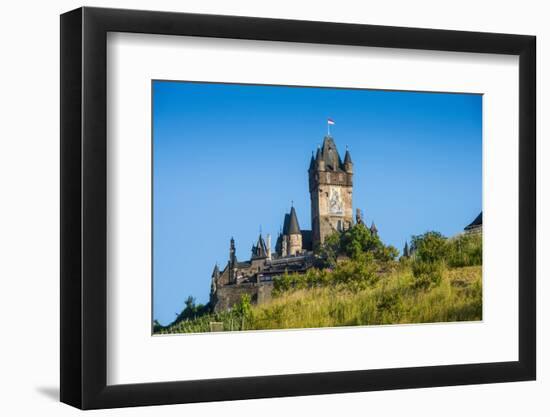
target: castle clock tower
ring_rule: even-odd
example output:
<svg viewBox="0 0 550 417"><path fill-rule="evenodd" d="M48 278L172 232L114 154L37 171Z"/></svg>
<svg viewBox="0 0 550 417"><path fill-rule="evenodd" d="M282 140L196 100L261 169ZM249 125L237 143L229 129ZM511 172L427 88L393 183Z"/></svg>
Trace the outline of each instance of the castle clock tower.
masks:
<svg viewBox="0 0 550 417"><path fill-rule="evenodd" d="M353 166L350 154L347 149L343 164L332 136L326 136L321 147L317 151L315 158L312 156L309 169L309 186L311 201L312 235L314 248L323 243L326 237L337 231L344 231L352 226L352 188Z"/></svg>

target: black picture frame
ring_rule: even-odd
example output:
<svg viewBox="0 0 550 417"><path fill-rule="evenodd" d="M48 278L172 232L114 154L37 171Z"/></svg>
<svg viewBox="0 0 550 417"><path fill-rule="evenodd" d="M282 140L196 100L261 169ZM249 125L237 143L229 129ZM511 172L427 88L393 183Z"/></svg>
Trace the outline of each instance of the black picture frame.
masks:
<svg viewBox="0 0 550 417"><path fill-rule="evenodd" d="M531 36L303 21L146 11L93 8L84 7L61 15L61 214L61 401L82 409L90 409L290 396L534 380L536 376L536 107L536 38ZM345 45L518 55L519 62L519 361L505 362L265 376L107 386L107 304L107 180L106 41L108 32L122 32Z"/></svg>

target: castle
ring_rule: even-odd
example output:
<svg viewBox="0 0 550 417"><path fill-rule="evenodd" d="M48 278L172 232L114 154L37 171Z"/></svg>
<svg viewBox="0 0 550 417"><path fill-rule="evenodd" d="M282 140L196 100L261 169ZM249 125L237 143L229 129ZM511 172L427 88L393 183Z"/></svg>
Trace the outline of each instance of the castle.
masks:
<svg viewBox="0 0 550 417"><path fill-rule="evenodd" d="M215 311L227 310L241 299L242 295L247 294L251 296L252 302L260 304L270 299L273 286L273 278L286 273L303 273L317 264L318 260L313 253L332 233L345 231L353 225L352 197L353 193L353 164L350 153L347 148L343 163L333 138L328 134L324 139L315 156L312 155L308 170L311 205L311 230L301 229L295 208L291 206L290 211L284 215L283 227L276 240L274 251L272 251L270 234L263 238L261 233L252 249L251 258L246 261L237 261L235 241L231 237L228 262L222 271L216 264L212 273L210 303ZM359 209L356 216L357 223L362 221ZM370 230L374 233L378 233L373 222Z"/></svg>

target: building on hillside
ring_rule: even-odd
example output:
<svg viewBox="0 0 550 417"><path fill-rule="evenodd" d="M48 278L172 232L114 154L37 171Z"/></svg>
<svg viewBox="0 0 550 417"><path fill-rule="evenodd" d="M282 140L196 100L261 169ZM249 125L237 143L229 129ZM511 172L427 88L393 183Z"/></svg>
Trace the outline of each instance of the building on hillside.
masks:
<svg viewBox="0 0 550 417"><path fill-rule="evenodd" d="M275 242L275 249L272 253L270 234L264 238L260 232L256 243L252 246L250 259L245 261L237 261L235 242L231 237L229 252L229 259L222 271L216 264L212 273L210 302L216 312L228 309L238 302L244 294L250 295L253 303L261 303L270 299L274 277L289 273L304 273L319 262L313 251L322 244L328 236L335 232L342 232L353 226L353 209L352 205L353 187L353 164L350 153L347 148L342 162L333 137L326 135L322 144L311 158L308 171L309 187L311 206L311 229L301 229L296 210L293 205L283 218L283 226ZM356 218L357 222L364 222L358 209ZM378 232L373 222L370 229L374 234Z"/></svg>
<svg viewBox="0 0 550 417"><path fill-rule="evenodd" d="M471 223L464 228L464 230L465 234L481 234L482 232L482 211Z"/></svg>

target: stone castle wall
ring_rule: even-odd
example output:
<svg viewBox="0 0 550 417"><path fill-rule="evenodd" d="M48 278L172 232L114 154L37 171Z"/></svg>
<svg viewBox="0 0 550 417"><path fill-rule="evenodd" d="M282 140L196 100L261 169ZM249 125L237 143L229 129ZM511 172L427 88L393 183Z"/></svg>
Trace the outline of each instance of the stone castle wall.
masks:
<svg viewBox="0 0 550 417"><path fill-rule="evenodd" d="M214 311L217 312L230 309L234 305L240 302L242 295L247 294L251 297L251 302L254 304L262 304L270 301L272 297L273 284L270 280L269 282L253 283L244 283L237 285L229 285L218 288L215 295L215 302Z"/></svg>

